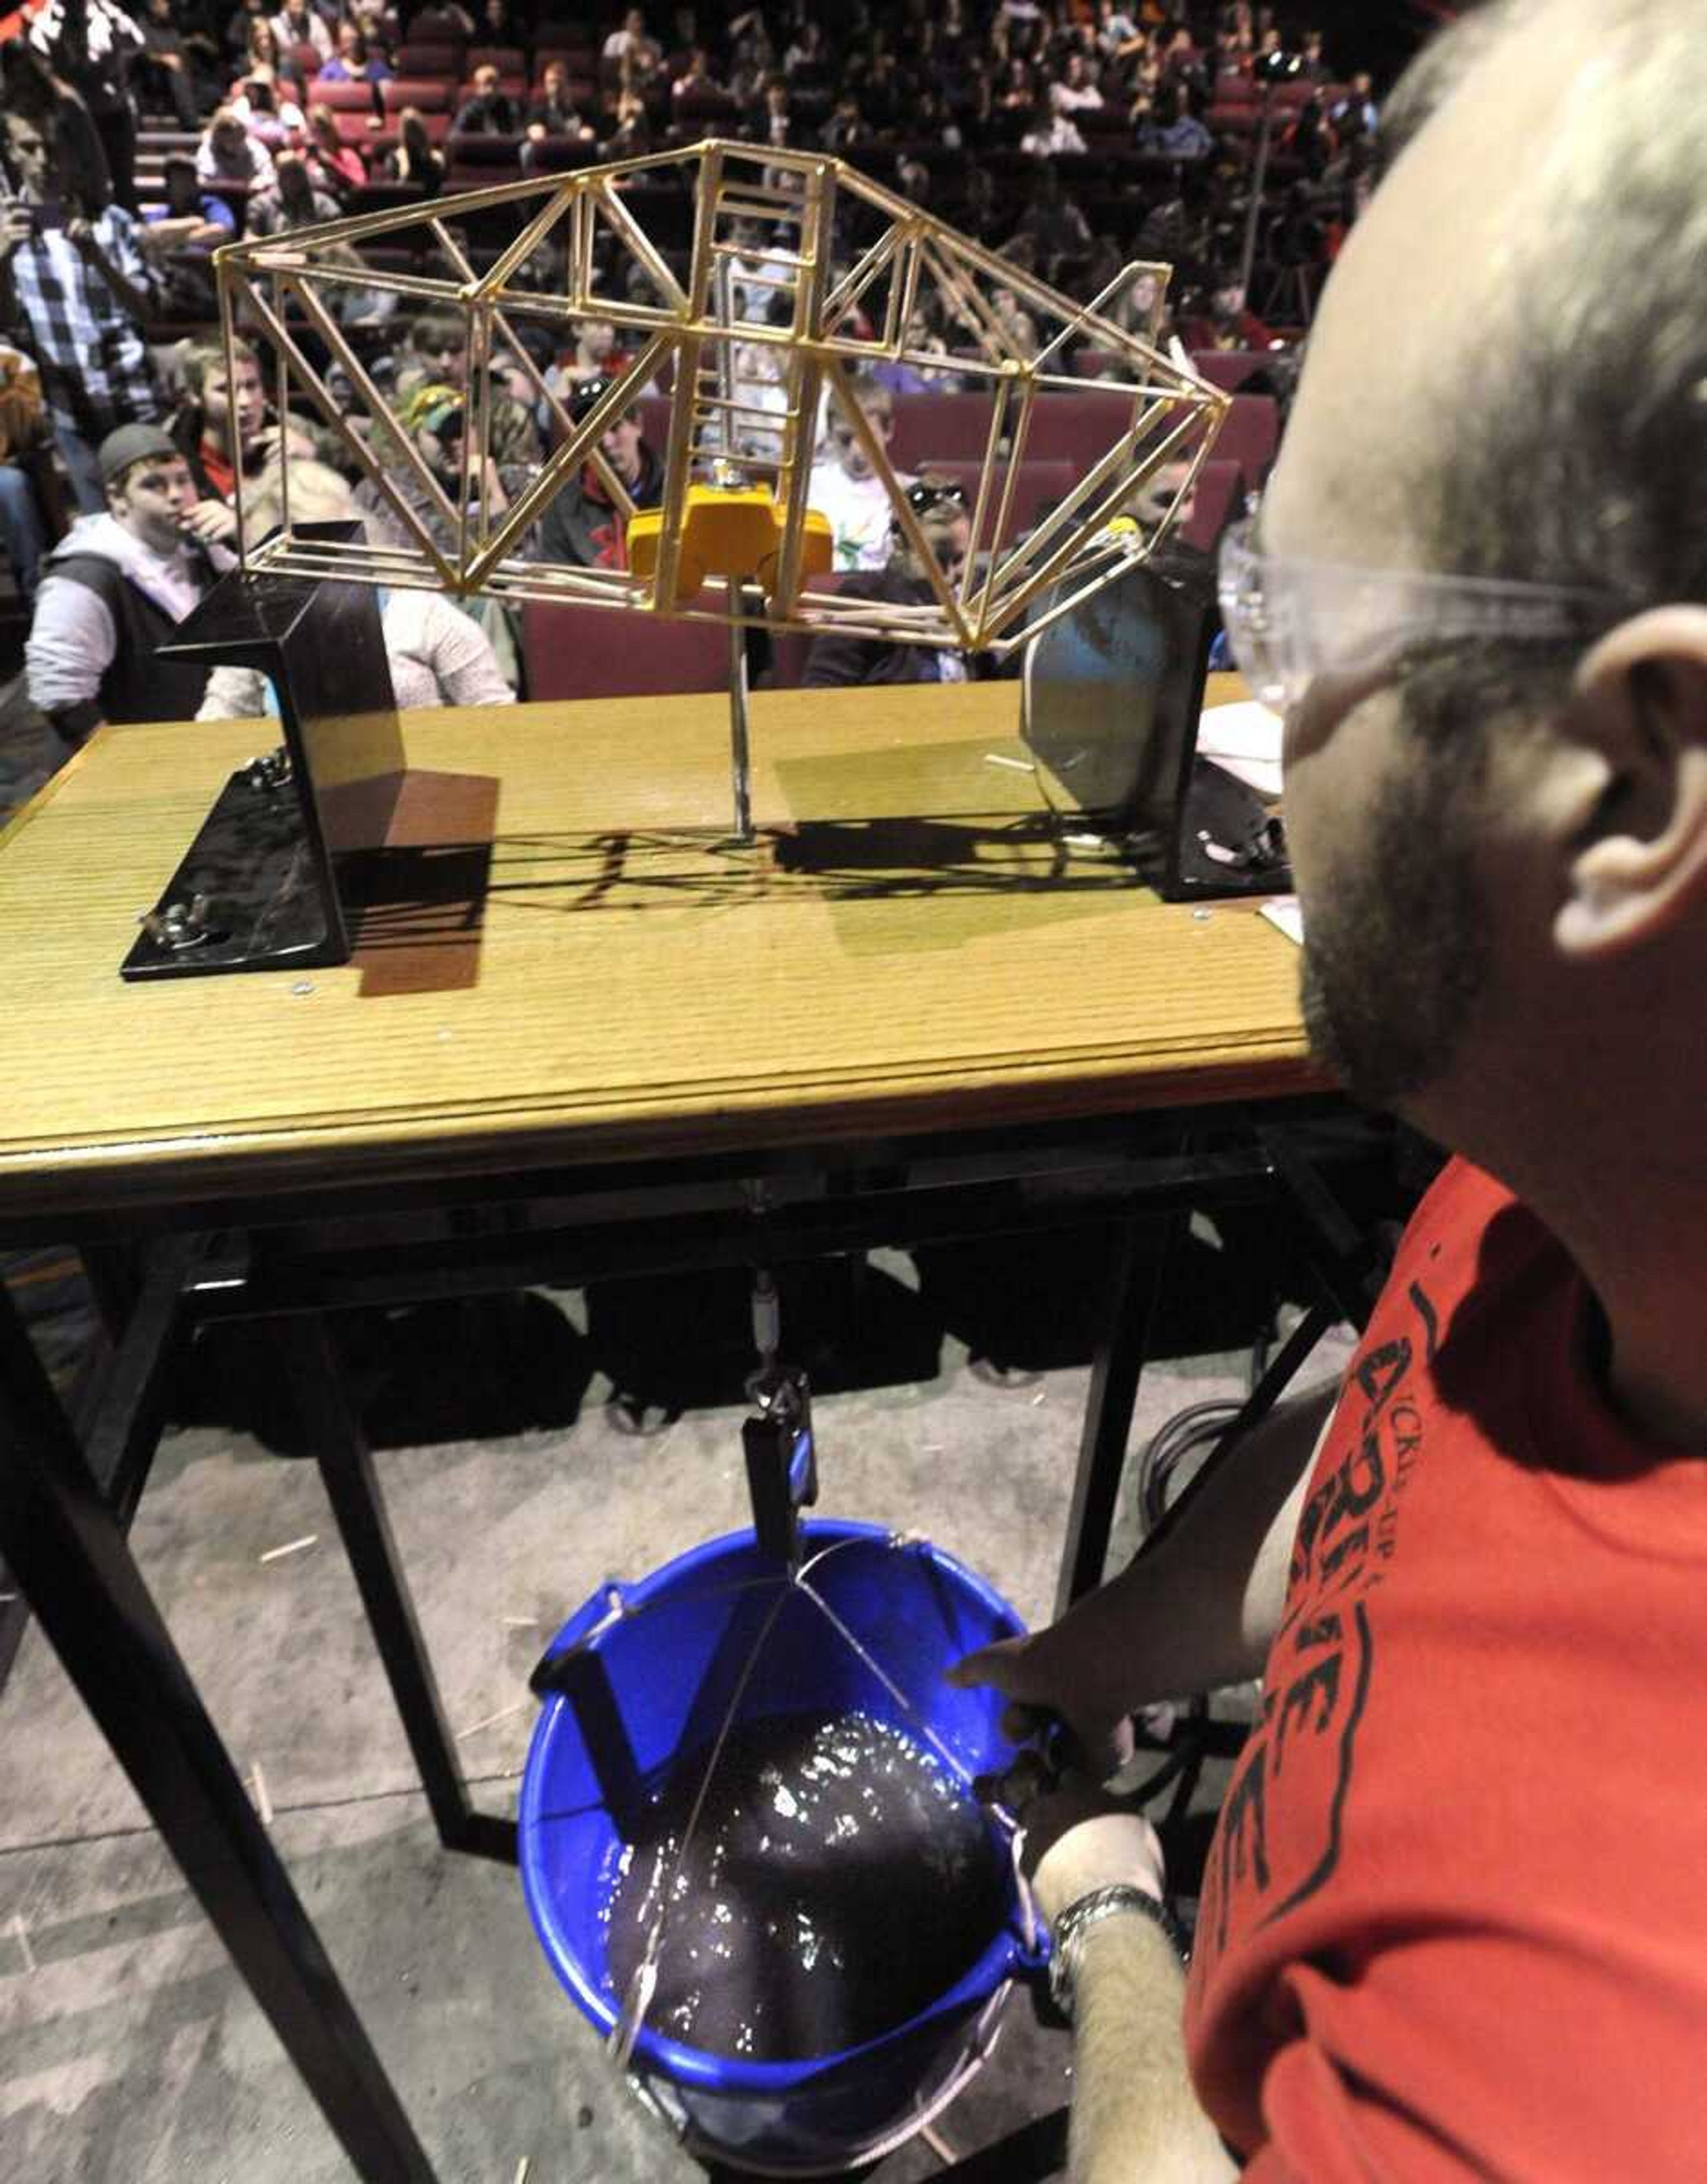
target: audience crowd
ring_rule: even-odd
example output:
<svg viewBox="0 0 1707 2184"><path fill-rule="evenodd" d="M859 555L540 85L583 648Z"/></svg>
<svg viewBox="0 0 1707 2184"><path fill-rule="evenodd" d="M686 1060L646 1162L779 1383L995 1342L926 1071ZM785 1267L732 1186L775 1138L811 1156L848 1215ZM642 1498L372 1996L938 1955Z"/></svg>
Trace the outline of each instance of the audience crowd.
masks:
<svg viewBox="0 0 1707 2184"><path fill-rule="evenodd" d="M1088 299L1136 257L1174 269L1113 292L1107 314L1126 329L1198 348L1275 349L1274 385L1285 388L1284 340L1308 319L1315 276L1362 203L1378 113L1368 75L1336 76L1319 35L1287 9L1215 0L853 0L844 8L727 4L558 21L507 0L49 0L0 45L0 543L25 600L53 573L59 625L86 634L93 566L149 574L155 618L189 601L235 526L218 524L241 471L259 507L282 430L359 488L362 476L316 417L271 415L272 365L259 328L227 387L209 259L221 242L432 198L443 192L663 149L717 134L774 149L834 151L1050 284ZM349 281L328 305L374 380L398 397L430 470L462 492L462 331L392 291ZM552 419L541 381L561 400L600 385L622 355L612 327L593 325L561 344L531 327L528 355L497 354L489 493L500 508L546 451ZM829 502L843 568L882 572L891 552L887 504L845 426L825 433L813 494ZM909 329L913 356L863 382L860 405L882 437L895 398L956 387L955 353L970 337L928 298ZM621 562L623 525L590 470L533 534L534 552ZM786 234L750 223L730 275L747 315L787 309ZM70 738L102 713L94 691L64 695L67 641L47 632L41 701ZM634 413L613 423L606 456L643 505L661 472ZM153 483L139 529L109 443L142 426ZM783 405L772 352L756 342L737 354L752 421ZM1024 353L1041 337L1021 292L996 287L990 302L1006 339ZM439 273L489 260L504 239L451 229L449 259L412 261ZM155 568L172 524L198 549L195 571ZM348 270L399 267L384 239L340 252ZM1239 277L1247 234L1256 243L1256 294ZM75 559L86 597L67 602L63 560ZM1251 181L1260 134L1268 187L1253 209ZM517 276L549 285L549 245ZM493 616L497 659L513 668L516 650ZM298 320L296 338L323 363L314 327ZM849 263L861 244L852 227L837 240ZM161 445L181 459L160 484Z"/></svg>

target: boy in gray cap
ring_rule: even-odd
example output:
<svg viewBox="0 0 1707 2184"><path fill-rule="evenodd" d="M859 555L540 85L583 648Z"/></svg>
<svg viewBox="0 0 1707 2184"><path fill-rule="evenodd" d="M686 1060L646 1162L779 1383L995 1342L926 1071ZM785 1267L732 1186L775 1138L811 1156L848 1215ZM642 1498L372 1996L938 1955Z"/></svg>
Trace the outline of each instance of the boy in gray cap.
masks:
<svg viewBox="0 0 1707 2184"><path fill-rule="evenodd" d="M229 509L201 500L185 459L165 431L157 426L131 423L106 436L97 454L108 510L80 518L50 559L36 599L25 655L30 696L65 741L77 744L103 722L192 719L204 693L207 669L155 658L156 649L234 560L220 540L235 527Z"/></svg>

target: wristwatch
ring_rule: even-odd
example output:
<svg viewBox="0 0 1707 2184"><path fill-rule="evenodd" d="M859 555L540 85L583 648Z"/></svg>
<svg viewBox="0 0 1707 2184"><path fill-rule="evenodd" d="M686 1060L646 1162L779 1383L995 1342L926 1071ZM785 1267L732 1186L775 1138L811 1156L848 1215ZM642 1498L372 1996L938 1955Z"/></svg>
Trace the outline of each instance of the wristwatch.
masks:
<svg viewBox="0 0 1707 2184"><path fill-rule="evenodd" d="M1112 1916L1134 1913L1157 1925L1167 1938L1182 1964L1189 1963L1190 1953L1180 1928L1163 1899L1132 1884L1118 1884L1091 1891L1070 1903L1052 1924L1049 1981L1052 2001L1070 2023L1073 2017L1077 1942L1090 1927Z"/></svg>

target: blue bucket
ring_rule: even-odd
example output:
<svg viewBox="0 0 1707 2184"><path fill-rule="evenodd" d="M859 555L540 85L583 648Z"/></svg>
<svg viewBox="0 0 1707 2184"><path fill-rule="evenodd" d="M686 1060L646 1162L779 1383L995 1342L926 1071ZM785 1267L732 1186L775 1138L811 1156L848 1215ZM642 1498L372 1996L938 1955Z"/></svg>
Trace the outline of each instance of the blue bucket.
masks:
<svg viewBox="0 0 1707 2184"><path fill-rule="evenodd" d="M606 1585L563 1626L551 1648L570 1695L548 1697L533 1737L521 1795L520 1862L529 1913L555 1974L600 2035L616 2031L623 2003L610 1973L606 1929L622 1852L640 1813L679 1758L711 1747L723 1725L859 1710L922 1741L921 1722L968 1774L1007 1768L1015 1752L998 1725L1003 1702L990 1690L956 1691L940 1672L962 1653L1024 1629L1008 1605L979 1579L937 1548L865 1524L817 1521L801 1527L810 1585L883 1672L867 1665L806 1593L788 1587L747 1530L699 1546L631 1586ZM1028 1913L1010 1876L1003 1918L963 1976L923 2010L862 2046L801 2061L760 2063L702 2053L642 2025L628 2064L639 2092L696 2148L761 2174L830 2174L874 2158L915 2131L957 2092L989 2050L1011 1981L1038 1970L1044 1944L1027 1942Z"/></svg>

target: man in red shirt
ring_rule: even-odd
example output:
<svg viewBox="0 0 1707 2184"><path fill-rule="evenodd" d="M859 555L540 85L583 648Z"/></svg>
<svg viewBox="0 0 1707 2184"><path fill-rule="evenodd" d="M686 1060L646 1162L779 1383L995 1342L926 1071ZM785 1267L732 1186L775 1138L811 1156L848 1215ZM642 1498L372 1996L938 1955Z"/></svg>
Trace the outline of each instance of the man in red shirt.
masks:
<svg viewBox="0 0 1707 2184"><path fill-rule="evenodd" d="M1477 11L1420 63L1388 113L1398 148L1329 286L1284 450L1261 514L1225 549L1223 602L1233 647L1258 694L1285 710L1288 833L1305 915L1304 993L1314 1044L1366 1101L1393 1108L1457 1153L1419 1211L1342 1387L1289 1407L1237 1449L1159 1545L1048 1630L961 1665L1095 1739L1140 1703L1262 1674L1264 1699L1209 1852L1189 1981L1154 1910L1164 1882L1154 1835L1079 1782L1031 1810L1037 1881L1075 2022L1074 2174L1085 2184L1155 2179L1691 2179L1707 2176L1707 1873L1694 1766L1707 1585L1707 538L1699 521L1707 434L1697 229L1707 177L1697 125L1707 66L1693 0L1519 0Z"/></svg>

